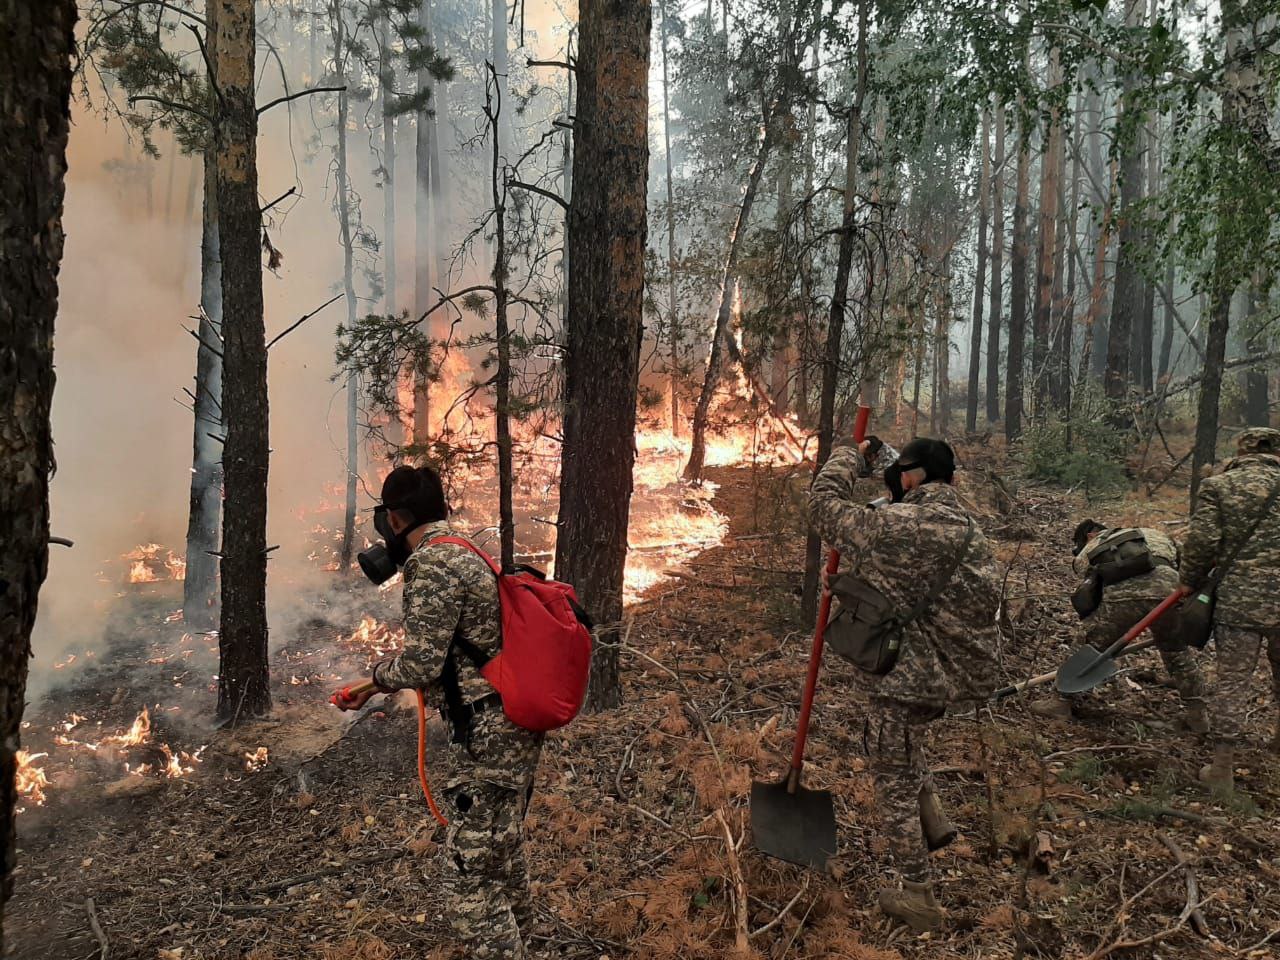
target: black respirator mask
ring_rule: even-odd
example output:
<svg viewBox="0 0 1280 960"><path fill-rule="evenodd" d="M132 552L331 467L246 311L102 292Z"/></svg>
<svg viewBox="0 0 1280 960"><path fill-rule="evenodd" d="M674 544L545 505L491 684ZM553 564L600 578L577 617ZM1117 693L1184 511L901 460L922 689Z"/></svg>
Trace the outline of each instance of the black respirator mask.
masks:
<svg viewBox="0 0 1280 960"><path fill-rule="evenodd" d="M375 544L356 556L362 571L375 585L380 585L391 579L407 561L412 552L407 541L407 536L417 525L397 534L391 526L388 506L380 505L374 509L374 528L383 539L383 543Z"/></svg>
<svg viewBox="0 0 1280 960"><path fill-rule="evenodd" d="M918 468L919 464L909 463L903 463L899 460L885 469L883 474L884 482L891 494L891 502L896 503L901 502L905 494L902 482L902 477L904 473Z"/></svg>

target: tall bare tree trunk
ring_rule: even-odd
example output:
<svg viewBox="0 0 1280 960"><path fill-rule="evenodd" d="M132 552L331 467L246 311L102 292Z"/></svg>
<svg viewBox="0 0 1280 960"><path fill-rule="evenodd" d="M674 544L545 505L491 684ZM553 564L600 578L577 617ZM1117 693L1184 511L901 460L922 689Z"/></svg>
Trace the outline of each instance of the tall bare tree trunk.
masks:
<svg viewBox="0 0 1280 960"><path fill-rule="evenodd" d="M1143 284L1138 264L1141 236L1135 210L1143 195L1143 177L1142 138L1133 115L1138 111L1137 96L1140 78L1132 68L1123 76L1121 109L1124 115L1123 123L1134 130L1134 135L1120 142L1121 159L1120 164L1119 247L1107 349L1107 365L1104 380L1106 396L1116 400L1125 398L1139 361L1134 355L1135 330L1141 327ZM1126 0L1126 26L1137 29L1144 20L1145 0Z"/></svg>
<svg viewBox="0 0 1280 960"><path fill-rule="evenodd" d="M1058 225L1060 172L1059 153L1062 142L1062 128L1059 108L1055 103L1050 112L1048 129L1041 161L1039 209L1039 237L1032 365L1036 420L1043 419L1047 411L1051 384L1049 364L1052 335L1052 311ZM1050 50L1046 94L1062 83L1059 50L1055 47Z"/></svg>
<svg viewBox="0 0 1280 960"><path fill-rule="evenodd" d="M270 708L266 606L266 529L269 456L269 420L261 254L261 218L257 186L256 147L258 122L254 95L256 30L254 5L236 0L215 0L218 9L213 58L223 101L218 132L217 193L222 271L224 364L223 409L227 432L223 458L225 499L221 570L221 615L219 639L218 717L227 723L265 714Z"/></svg>
<svg viewBox="0 0 1280 960"><path fill-rule="evenodd" d="M1007 441L1012 442L1021 435L1023 410L1024 357L1027 311L1027 270L1028 248L1027 222L1030 172L1029 133L1024 122L1020 123L1018 152L1015 179L1015 202L1013 212L1010 287L1010 317L1006 380L1005 432Z"/></svg>
<svg viewBox="0 0 1280 960"><path fill-rule="evenodd" d="M856 242L856 196L861 148L862 121L868 78L869 25L871 0L858 0L857 76L854 100L847 115L845 136L846 164L841 230L835 279L827 330L820 400L818 442L815 473L824 465L834 447L835 403L839 374L841 344L848 306L849 285ZM821 537L811 529L806 540L805 570L802 591L802 608L807 619L816 613L821 560Z"/></svg>
<svg viewBox="0 0 1280 960"><path fill-rule="evenodd" d="M619 635L635 445L634 437L643 310L648 144L647 138L650 7L648 0L581 0L579 7L578 102L574 129L573 192L568 240L570 268L565 370L565 415L555 572L573 586L600 626L587 705L599 711L621 700L616 641Z"/></svg>
<svg viewBox="0 0 1280 960"><path fill-rule="evenodd" d="M1005 150L1005 112L1002 104L997 104L995 110L995 149L992 203L991 279L986 390L986 414L989 424L1000 420L1000 350L1003 309L1004 232Z"/></svg>
<svg viewBox="0 0 1280 960"><path fill-rule="evenodd" d="M396 200L396 118L389 108L393 105L391 100L395 82L395 66L392 56L389 22L384 21L380 26L380 58L379 63L382 128L382 180L384 207L384 235L382 243L383 252L384 310L389 317L397 314L397 273Z"/></svg>
<svg viewBox="0 0 1280 960"><path fill-rule="evenodd" d="M671 433L673 437L679 437L682 427L679 391L679 352L681 340L676 283L675 237L676 233L670 119L669 43L667 0L663 0L661 8L662 18L661 32L664 152L666 201L667 276L668 296L668 327L669 349L668 362Z"/></svg>
<svg viewBox="0 0 1280 960"><path fill-rule="evenodd" d="M971 328L966 417L966 430L970 433L976 432L977 424L984 308L986 304L986 288L990 178L990 159L989 142L991 117L989 109L984 109L982 116L980 142L980 175L979 186L976 265Z"/></svg>
<svg viewBox="0 0 1280 960"><path fill-rule="evenodd" d="M225 427L222 411L222 358L214 347L220 342L222 327L222 285L217 206L216 152L211 148L204 153L204 190L201 259L201 312L195 383L193 454L186 547L186 573L184 583L184 622L191 631L206 632L213 630L217 622L217 553L222 499L222 437ZM209 16L216 16L216 5L211 5Z"/></svg>
<svg viewBox="0 0 1280 960"><path fill-rule="evenodd" d="M414 313L421 318L436 300L432 282L432 272L435 255L431 207L432 157L430 101L420 105L415 121L415 179L414 208L415 214ZM426 358L422 358L414 371L413 444L420 448L430 441L430 381ZM431 37L431 0L420 0L417 24L428 44ZM419 93L433 94L431 75L425 66L420 66L417 72L416 83ZM430 338L432 325L429 319L422 322L422 333Z"/></svg>
<svg viewBox="0 0 1280 960"><path fill-rule="evenodd" d="M508 10L507 0L491 0L492 61L498 84L498 96L501 103L506 104L510 103L509 95ZM506 160L511 156L510 151L514 150L512 121L507 110L499 118L498 138L499 154Z"/></svg>
<svg viewBox="0 0 1280 960"><path fill-rule="evenodd" d="M489 122L491 157L491 200L494 213L495 233L495 260L492 278L495 290L495 340L497 360L495 379L495 435L498 455L500 556L503 569L510 570L515 566L515 530L513 504L513 442L510 423L511 347L508 317L507 261L505 219L506 185L503 181L504 169L498 135L505 104L499 99L501 87L496 76L487 78L486 93L486 112Z"/></svg>
<svg viewBox="0 0 1280 960"><path fill-rule="evenodd" d="M62 226L76 5L72 0L0 0L0 162L5 173L0 179L0 544L0 752L0 835L0 953L4 952L3 923L16 863L15 810L15 777L38 592L47 574L49 523L48 481L54 465L50 417L54 389L53 338L64 237Z"/></svg>
<svg viewBox="0 0 1280 960"><path fill-rule="evenodd" d="M773 142L771 122L767 119L731 234L722 277L721 294L703 383L692 421L690 455L683 472L684 479L691 481L700 480L705 458L705 438L714 391L720 380L722 348L727 337L733 336L730 328L733 304L738 284L738 260L743 240L759 185Z"/></svg>
<svg viewBox="0 0 1280 960"><path fill-rule="evenodd" d="M343 279L347 313L347 329L354 329L357 323L357 302L354 287L354 256L347 141L349 114L349 104L347 91L338 93L336 165L337 179L337 203L344 270ZM356 496L359 466L358 421L358 371L353 367L347 371L346 383L347 441L343 532L339 556L339 570L344 573L349 570L355 551ZM335 42L335 69L344 85L348 84L348 63L350 54L343 8L339 0L333 0L331 7Z"/></svg>

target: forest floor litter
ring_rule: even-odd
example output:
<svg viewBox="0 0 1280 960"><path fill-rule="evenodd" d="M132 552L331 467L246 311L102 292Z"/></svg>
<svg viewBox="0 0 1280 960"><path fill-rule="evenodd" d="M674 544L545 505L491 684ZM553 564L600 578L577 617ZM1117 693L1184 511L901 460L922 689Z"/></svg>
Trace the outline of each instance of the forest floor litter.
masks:
<svg viewBox="0 0 1280 960"><path fill-rule="evenodd" d="M834 793L841 840L828 877L770 860L753 850L746 826L751 781L779 777L789 756L811 628L798 613L806 474L801 468L711 468L716 508L731 521L724 543L675 568L628 611L622 660L625 702L548 737L528 821L529 871L542 918L531 936L537 956L584 958L933 958L1280 957L1280 759L1263 749L1275 713L1264 679L1237 770L1244 796L1220 803L1194 782L1208 745L1179 730L1180 706L1153 650L1124 661L1121 676L1080 703L1081 719L1069 725L1030 715L1027 696L947 716L928 751L940 794L963 836L933 858L948 929L930 938L891 928L875 907L884 856L861 745L863 721L853 667L829 655L819 685L806 770L807 783ZM330 691L368 668L372 648L396 639L387 627L361 628L360 604L380 623L395 616L395 599L353 581L349 596L300 623L273 654L274 716L229 732L209 728L214 637L188 636L171 615L173 591L126 595L96 660L29 708L23 745L43 763L45 801L20 815L15 895L8 908L9 956L66 960L89 958L376 960L455 957L433 877L440 836L424 805L414 774L415 721L407 700L371 707L353 722L326 703ZM961 492L976 510L1005 574L1001 622L1003 683L1024 679L1059 664L1080 634L1070 604L1070 527L1084 515L1157 524L1181 533L1182 490L1087 507L1082 496L1013 482L1002 449L959 443ZM447 755L438 723L427 760L433 778L442 780Z"/></svg>

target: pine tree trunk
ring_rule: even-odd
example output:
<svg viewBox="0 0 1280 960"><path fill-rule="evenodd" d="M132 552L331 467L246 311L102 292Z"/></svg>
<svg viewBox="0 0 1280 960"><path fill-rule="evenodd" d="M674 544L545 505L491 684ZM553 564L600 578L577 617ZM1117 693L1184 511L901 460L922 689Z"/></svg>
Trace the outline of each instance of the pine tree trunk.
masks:
<svg viewBox="0 0 1280 960"><path fill-rule="evenodd" d="M1055 270L1059 199L1059 165L1058 156L1062 140L1060 112L1056 104L1051 108L1048 129L1041 161L1039 209L1039 236L1032 364L1036 420L1042 420L1047 412L1052 377L1049 364L1052 335L1052 307ZM1053 89L1061 83L1060 55L1056 47L1050 50L1047 89Z"/></svg>
<svg viewBox="0 0 1280 960"><path fill-rule="evenodd" d="M186 548L186 571L184 583L184 622L190 631L211 632L217 624L217 553L222 499L222 439L225 428L222 412L222 357L212 348L220 342L222 323L222 286L217 205L216 152L207 150L204 159L205 179L201 255L201 313L195 384L193 453Z"/></svg>
<svg viewBox="0 0 1280 960"><path fill-rule="evenodd" d="M508 318L507 263L505 219L506 186L501 181L503 169L498 132L506 105L500 100L495 103L492 91L502 89L495 81L486 90L486 113L490 122L491 174L491 200L494 212L495 234L495 264L492 277L495 290L495 336L497 363L495 378L495 433L498 456L500 557L503 570L513 570L515 565L515 531L513 505L513 442L510 424L511 347Z"/></svg>
<svg viewBox="0 0 1280 960"><path fill-rule="evenodd" d="M384 311L388 317L397 314L397 278L396 198L396 117L389 112L395 76L395 66L391 56L389 22L381 25L381 53L379 66L382 126L382 180L384 207L384 235L382 243L384 271Z"/></svg>
<svg viewBox="0 0 1280 960"><path fill-rule="evenodd" d="M857 77L854 99L847 117L845 136L846 147L844 196L840 238L835 279L827 328L821 389L815 475L827 461L834 446L835 406L842 338L848 307L849 283L856 243L856 196L861 148L862 118L868 79L869 20L871 0L858 0ZM816 614L821 564L821 537L810 528L806 541L806 562L802 590L802 608L807 620Z"/></svg>
<svg viewBox="0 0 1280 960"><path fill-rule="evenodd" d="M982 116L980 145L980 175L979 186L976 265L971 328L966 416L966 430L970 433L976 433L977 427L984 308L986 303L986 276L987 270L990 169L989 137L990 131L990 110L984 109Z"/></svg>
<svg viewBox="0 0 1280 960"><path fill-rule="evenodd" d="M261 218L257 188L256 145L258 122L254 95L256 26L254 5L237 0L217 0L217 24L212 53L224 103L219 132L217 163L217 194L222 271L224 363L223 410L227 433L223 456L225 497L221 569L221 615L219 639L218 718L227 722L263 715L270 709L266 607L266 527L269 448L267 372L261 262Z"/></svg>
<svg viewBox="0 0 1280 960"><path fill-rule="evenodd" d="M1000 350L1003 319L1003 279L1005 242L1004 229L1004 195L1005 185L1004 166L1006 161L1005 142L1005 114L1003 105L997 104L995 111L995 150L992 198L991 281L988 333L986 384L986 414L989 424L1000 420Z"/></svg>
<svg viewBox="0 0 1280 960"><path fill-rule="evenodd" d="M432 268L435 258L431 205L432 158L430 102L421 107L415 119L415 180L414 207L415 213L414 312L417 317L423 316L436 300L432 282ZM414 371L413 445L421 448L430 442L430 385L427 358L421 357ZM418 26L429 43L431 32L430 0L421 0L418 10ZM417 71L417 90L432 92L432 84L429 72L424 66ZM432 325L430 320L423 320L421 333L430 337Z"/></svg>
<svg viewBox="0 0 1280 960"><path fill-rule="evenodd" d="M1119 249L1108 337L1107 363L1104 381L1106 395L1115 400L1124 400L1135 372L1140 374L1139 359L1135 356L1136 332L1141 330L1143 302L1143 285L1138 263L1141 237L1135 209L1142 198L1144 170L1141 135L1121 141L1119 228ZM1122 83L1122 110L1127 116L1137 111L1138 74L1131 70L1124 75ZM1126 0L1126 25L1132 28L1140 27L1144 18L1145 0Z"/></svg>
<svg viewBox="0 0 1280 960"><path fill-rule="evenodd" d="M1069 208L1064 219L1066 238L1065 243L1060 243L1060 253L1064 251L1067 263L1065 286L1061 292L1060 320L1061 328L1058 352L1059 395L1056 399L1059 409L1070 412L1072 406L1073 384L1073 359L1077 305L1078 283L1077 267L1080 262L1079 235L1079 224L1082 143L1082 93L1078 90L1076 94L1072 133L1072 158L1070 172ZM1059 265L1057 273L1061 278L1062 270Z"/></svg>
<svg viewBox="0 0 1280 960"><path fill-rule="evenodd" d="M1022 128L1019 132L1019 148L1016 167L1015 202L1013 212L1010 270L1010 315L1006 378L1005 432L1008 443L1016 440L1021 434L1023 410L1024 352L1027 312L1027 270L1028 248L1027 223L1030 172L1029 133Z"/></svg>
<svg viewBox="0 0 1280 960"><path fill-rule="evenodd" d="M508 40L508 7L507 0L491 0L491 29L492 39L491 54L493 66L497 79L499 100L503 105L510 104L508 79L509 67ZM498 138L499 155L505 159L511 159L514 148L510 111L504 110L499 117Z"/></svg>
<svg viewBox="0 0 1280 960"><path fill-rule="evenodd" d="M53 338L64 237L62 223L77 5L71 0L0 0L0 157L5 175L0 178L0 363L0 573L0 812L3 840L0 856L0 953L4 953L3 926L5 907L13 891L12 874L16 864L15 775L38 594L47 572L49 525L48 481L54 465L50 415L54 389Z"/></svg>
<svg viewBox="0 0 1280 960"><path fill-rule="evenodd" d="M347 316L347 329L354 329L357 323L357 302L354 287L354 256L347 141L349 116L348 94L344 91L338 94L336 163L337 183L337 203L344 270L343 277ZM353 366L347 373L346 381L347 437L344 518L343 530L338 563L340 572L345 573L350 569L355 550L356 496L359 466L358 423L358 372ZM349 51L343 9L338 0L334 0L331 9L334 26L335 48L335 64L344 84L349 83L348 70Z"/></svg>
<svg viewBox="0 0 1280 960"><path fill-rule="evenodd" d="M675 239L676 233L672 155L670 127L669 41L666 0L661 7L662 14L661 36L663 101L666 208L668 312L668 327L669 349L668 362L671 435L678 438L682 431L679 390L679 352L681 339L676 282L676 266Z"/></svg>
<svg viewBox="0 0 1280 960"><path fill-rule="evenodd" d="M690 455L683 472L683 479L694 482L700 481L705 457L705 441L711 403L721 375L722 349L727 337L732 336L731 325L733 304L738 284L737 272L739 255L760 181L773 143L771 124L766 119L764 134L761 139L755 159L751 168L731 235L722 278L721 293L704 379L692 421Z"/></svg>
<svg viewBox="0 0 1280 960"><path fill-rule="evenodd" d="M1236 252L1228 249L1230 232L1242 216L1241 197L1226 186L1220 186L1217 207L1218 234L1211 277L1211 304L1210 321L1205 343L1204 367L1198 400L1195 440L1192 459L1191 508L1195 509L1203 467L1216 461L1220 398L1230 317L1230 305L1237 285L1231 261ZM1221 122L1223 143L1238 144L1242 139L1242 118L1248 114L1245 91L1241 82L1239 52L1245 41L1243 22L1238 0L1222 0L1222 23L1227 64L1223 82Z"/></svg>
<svg viewBox="0 0 1280 960"><path fill-rule="evenodd" d="M1083 346L1078 372L1079 379L1084 379L1087 374L1097 373L1097 366L1091 363L1095 353L1095 347L1100 335L1101 316L1105 297L1107 250L1114 231L1114 200L1116 192L1116 180L1118 173L1118 161L1112 160L1108 177L1109 188L1104 203L1103 213L1093 252L1093 273L1090 289L1089 305L1086 315ZM1097 354L1105 356L1105 351L1096 350Z"/></svg>
<svg viewBox="0 0 1280 960"><path fill-rule="evenodd" d="M574 187L568 238L570 273L566 334L564 435L555 569L557 577L574 585L582 602L600 625L587 705L596 711L617 704L622 699L615 642L619 639L635 444L634 438L643 311L648 149L647 133L650 6L647 0L581 0L579 7L578 100L574 130Z"/></svg>

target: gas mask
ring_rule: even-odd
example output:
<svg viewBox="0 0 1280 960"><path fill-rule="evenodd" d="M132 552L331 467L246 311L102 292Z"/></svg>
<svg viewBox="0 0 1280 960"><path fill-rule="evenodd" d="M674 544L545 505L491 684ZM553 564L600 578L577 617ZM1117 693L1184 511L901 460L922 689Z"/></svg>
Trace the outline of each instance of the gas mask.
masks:
<svg viewBox="0 0 1280 960"><path fill-rule="evenodd" d="M388 506L380 505L374 509L374 528L382 537L384 542L374 545L356 556L362 571L375 585L380 585L392 578L407 561L411 553L406 537L412 527L397 535L391 525Z"/></svg>
<svg viewBox="0 0 1280 960"><path fill-rule="evenodd" d="M903 464L900 460L885 468L883 475L884 481L890 493L891 502L896 503L901 502L905 494L902 482L902 477L904 473L917 468L917 464Z"/></svg>

